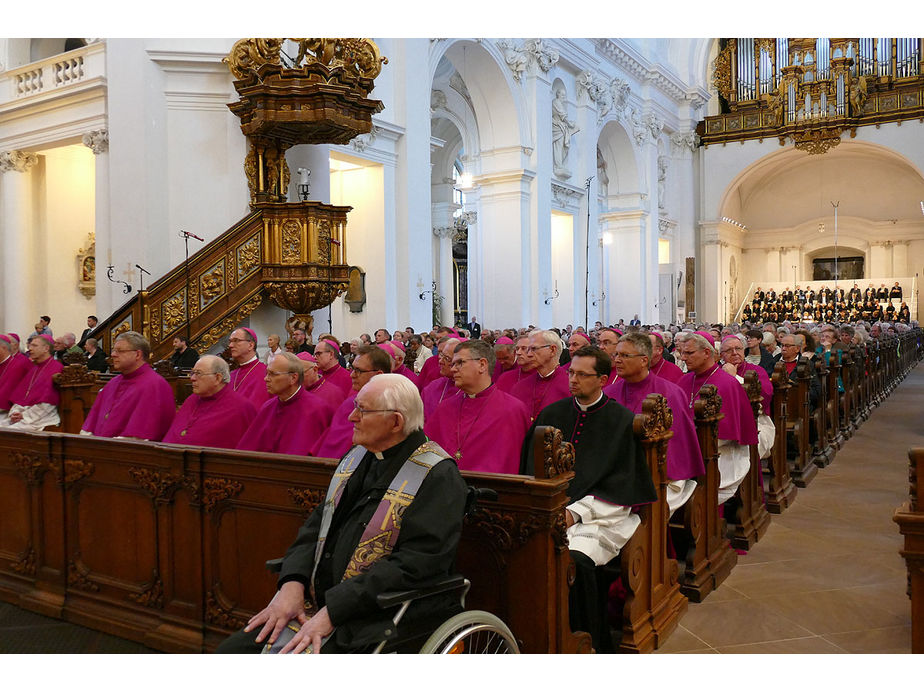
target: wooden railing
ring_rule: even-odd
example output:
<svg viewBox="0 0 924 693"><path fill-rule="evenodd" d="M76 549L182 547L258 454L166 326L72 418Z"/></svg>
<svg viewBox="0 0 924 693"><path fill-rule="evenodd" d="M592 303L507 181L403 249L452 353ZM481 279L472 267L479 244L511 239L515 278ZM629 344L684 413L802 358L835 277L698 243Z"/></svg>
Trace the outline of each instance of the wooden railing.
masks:
<svg viewBox="0 0 924 693"><path fill-rule="evenodd" d="M152 360L165 359L173 350L173 337L188 335L190 346L203 353L243 322L266 298L301 317L328 303L347 287L350 272L346 262L346 215L351 208L308 201L295 203L257 203L249 215L190 257L188 271L184 262L131 299L98 325L93 334L99 338L106 353L111 353L112 342L122 331L133 330L143 333L152 344Z"/></svg>
<svg viewBox="0 0 924 693"><path fill-rule="evenodd" d="M901 553L906 562L908 573L908 595L911 601L912 643L912 654L924 654L924 507L921 503L919 495L924 485L924 448L909 449L909 500L896 509L892 520L897 523L904 538L904 546Z"/></svg>

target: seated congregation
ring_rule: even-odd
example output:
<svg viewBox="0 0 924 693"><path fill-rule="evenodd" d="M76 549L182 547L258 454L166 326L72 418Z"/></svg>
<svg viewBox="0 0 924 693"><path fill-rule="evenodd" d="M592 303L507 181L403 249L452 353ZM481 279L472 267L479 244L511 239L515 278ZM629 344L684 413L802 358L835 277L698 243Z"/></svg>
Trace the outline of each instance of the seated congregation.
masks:
<svg viewBox="0 0 924 693"><path fill-rule="evenodd" d="M493 346L443 327L434 348L439 352L415 373L404 365L404 346L395 340L357 346L347 369L340 365L336 341L322 341L311 351L270 353L266 364L257 357L257 336L248 328L236 328L229 337L230 359L201 355L183 377L151 367L149 342L136 332L124 332L113 341L111 378L91 396L77 398L86 412L78 431L84 436L340 460L336 468L324 467L330 481L286 551L273 598L217 649L221 652L259 651L288 631L283 651L366 651L392 623L375 603L377 594L419 588L447 578L456 568L477 573L477 542L496 541L502 516L488 503L477 521L466 517L466 483L509 489L500 474L537 479L563 479L560 540L551 521L546 531L546 548L562 545L577 574L569 590L566 569L544 576L563 597L564 631L588 633L594 652L650 651L664 643L690 600L703 600L732 571L737 551L747 551L766 529L770 512L783 512L817 468L825 465L870 409L921 355L920 330L889 338L866 347L829 351L814 364L802 355L797 335L783 336L783 356L770 372L746 361L747 335L726 336L719 344L710 332L679 332L674 353L686 373L664 357L664 337L658 332L601 330L594 339L575 333L566 348L556 331L532 330L516 342L501 336ZM20 430L67 429L57 412L66 379L52 378L63 366L49 361L50 339L30 338L28 360L11 370L19 355L7 335L0 336L0 396L7 397L1 425ZM459 602L438 594L412 605L408 619L459 611ZM473 593L516 622L516 607L487 595L492 585L480 584ZM580 651L589 645L561 638L538 645L545 651ZM679 377L659 377L665 363L675 367ZM641 578L626 562L643 557ZM227 635L239 622L229 618L220 624ZM503 552L518 548L507 540Z"/></svg>

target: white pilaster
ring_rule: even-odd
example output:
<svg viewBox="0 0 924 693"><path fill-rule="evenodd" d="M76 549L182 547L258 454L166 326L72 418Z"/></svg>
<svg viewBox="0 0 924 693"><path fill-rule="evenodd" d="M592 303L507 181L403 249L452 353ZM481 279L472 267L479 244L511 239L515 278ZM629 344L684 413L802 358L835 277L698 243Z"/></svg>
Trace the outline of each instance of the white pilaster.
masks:
<svg viewBox="0 0 924 693"><path fill-rule="evenodd" d="M94 162L95 182L95 228L96 250L96 315L101 316L109 315L127 298L120 290L122 285L113 283L108 277L108 268L112 263L113 240L110 221L110 191L109 146L108 130L102 129L86 133L82 139L84 145L91 149L95 156Z"/></svg>
<svg viewBox="0 0 924 693"><path fill-rule="evenodd" d="M3 229L3 265L5 291L2 299L3 313L0 317L5 330L17 332L23 339L33 331L33 325L43 307L34 305L38 298L34 292L34 264L35 220L33 216L32 171L39 158L33 153L16 150L0 153L0 225Z"/></svg>

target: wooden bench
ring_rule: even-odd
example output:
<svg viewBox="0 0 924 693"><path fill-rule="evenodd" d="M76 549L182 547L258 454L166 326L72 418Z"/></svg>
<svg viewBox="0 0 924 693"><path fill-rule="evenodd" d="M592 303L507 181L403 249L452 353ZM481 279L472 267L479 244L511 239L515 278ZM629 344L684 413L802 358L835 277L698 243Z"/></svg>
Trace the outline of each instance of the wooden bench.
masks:
<svg viewBox="0 0 924 693"><path fill-rule="evenodd" d="M924 508L921 504L919 495L924 486L924 448L909 449L909 476L910 486L909 499L895 510L893 521L897 523L904 538L904 546L901 554L906 562L908 573L908 593L911 603L912 638L911 649L914 654L924 654Z"/></svg>
<svg viewBox="0 0 924 693"><path fill-rule="evenodd" d="M268 602L275 590L275 578L265 570L264 560L283 554L310 510L324 498L335 464L333 460L179 446L61 434L0 432L0 500L4 505L3 529L0 533L0 599L43 613L172 652L208 652ZM567 593L570 564L563 516L571 476L554 445L542 447L552 456L554 473L546 479L526 476L464 473L467 483L496 490L499 500L482 502L480 511L466 521L458 559L459 567L474 584L466 606L493 611L510 625L524 652L589 652L590 636L569 630Z"/></svg>
<svg viewBox="0 0 924 693"><path fill-rule="evenodd" d="M668 442L673 434L671 430L673 416L664 396L652 393L644 400L642 413L634 418L634 433L641 440L658 497L658 502L641 507L638 512L641 524L620 553L620 575L626 594L622 612L622 637L617 647L620 652L633 653L647 653L662 646L668 637L676 628L688 605L688 600L680 591L677 561L667 557L669 510L666 500L667 478L665 472L665 461Z"/></svg>
<svg viewBox="0 0 924 693"><path fill-rule="evenodd" d="M810 376L809 371L804 361L800 359L796 367L797 381L788 393L787 416L787 428L791 432L795 442L795 456L791 458L790 473L793 482L800 487L807 487L817 473L818 467L812 462L811 455L812 446L810 441L812 416L811 411L809 386Z"/></svg>
<svg viewBox="0 0 924 693"><path fill-rule="evenodd" d="M736 492L739 503L736 509L734 521L735 525L730 544L735 548L747 551L763 537L770 523L770 517L764 504L761 460L758 450L758 444L750 445L750 469L741 482ZM762 391L760 380L754 371L746 371L744 378L744 386L752 407L755 423L761 411Z"/></svg>
<svg viewBox="0 0 924 693"><path fill-rule="evenodd" d="M719 515L718 500L719 476L717 427L721 417L721 399L714 385L703 385L694 406L694 419L705 471L697 480L697 487L685 505L676 511L671 521L673 542L684 564L680 578L681 590L690 601L700 602L726 579L737 562L737 557L726 535L726 521Z"/></svg>
<svg viewBox="0 0 924 693"><path fill-rule="evenodd" d="M797 493L797 488L793 483L790 475L787 451L788 406L789 392L792 386L782 362L777 362L771 379L774 390L772 405L772 418L775 428L775 439L767 467L767 490L765 500L768 511L772 513L781 513L793 503Z"/></svg>

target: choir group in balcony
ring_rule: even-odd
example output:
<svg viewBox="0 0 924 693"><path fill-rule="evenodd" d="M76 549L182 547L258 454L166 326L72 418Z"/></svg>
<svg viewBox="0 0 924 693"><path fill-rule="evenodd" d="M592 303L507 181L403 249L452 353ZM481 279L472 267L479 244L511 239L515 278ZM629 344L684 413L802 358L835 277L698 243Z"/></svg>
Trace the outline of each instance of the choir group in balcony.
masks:
<svg viewBox="0 0 924 693"><path fill-rule="evenodd" d="M806 291L797 284L794 290L789 287L778 293L772 289L765 291L757 287L750 302L743 307L741 317L742 321L766 321L777 322L785 320L809 323L832 322L846 323L861 320L870 322L887 321L907 324L911 321L910 309L903 297L903 291L898 281L890 290L883 284L877 289L871 284L862 292L856 282L847 292L841 287L821 286L818 291L810 288Z"/></svg>

